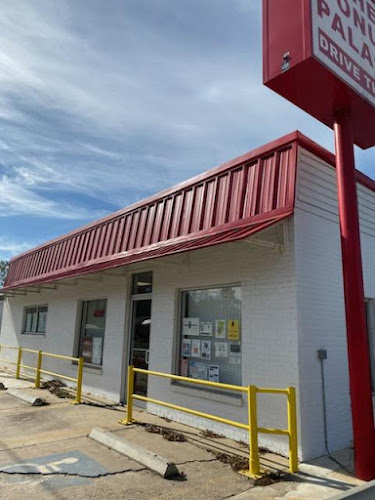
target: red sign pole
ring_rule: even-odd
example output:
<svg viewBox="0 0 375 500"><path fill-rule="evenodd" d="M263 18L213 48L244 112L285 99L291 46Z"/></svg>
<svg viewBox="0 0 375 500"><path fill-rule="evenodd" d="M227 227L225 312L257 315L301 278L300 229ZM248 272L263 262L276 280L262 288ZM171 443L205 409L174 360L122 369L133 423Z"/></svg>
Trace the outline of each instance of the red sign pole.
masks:
<svg viewBox="0 0 375 500"><path fill-rule="evenodd" d="M335 113L334 131L335 135L336 163L342 256L347 332L349 371L355 455L356 476L363 480L372 480L375 476L375 434L372 399L371 373L366 320L362 266L359 219L354 154L353 131L351 113L347 111Z"/></svg>

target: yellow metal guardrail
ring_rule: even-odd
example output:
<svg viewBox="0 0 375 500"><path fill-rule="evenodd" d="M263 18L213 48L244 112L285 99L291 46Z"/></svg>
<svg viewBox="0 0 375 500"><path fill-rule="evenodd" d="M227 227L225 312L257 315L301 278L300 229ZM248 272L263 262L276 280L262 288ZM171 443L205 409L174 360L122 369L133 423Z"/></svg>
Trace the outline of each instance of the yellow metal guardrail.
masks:
<svg viewBox="0 0 375 500"><path fill-rule="evenodd" d="M119 422L129 426L133 421L133 400L138 400L160 405L172 409L212 420L239 428L249 432L249 443L250 447L249 460L249 470L243 472L253 478L261 476L258 441L258 433L275 434L288 436L289 440L289 469L291 473L296 473L298 469L297 430L296 405L296 392L294 387L283 389L261 388L251 385L245 387L201 380L159 372L136 368L128 366L127 389L127 401L126 418ZM247 394L248 408L248 423L246 424L172 404L144 396L134 394L134 373L142 373L142 374L165 378L182 382L187 382L196 385L228 390ZM258 427L257 418L257 393L270 394L279 394L287 396L288 421L288 429L278 429Z"/></svg>
<svg viewBox="0 0 375 500"><path fill-rule="evenodd" d="M35 388L40 388L41 375L44 374L64 379L70 381L75 382L77 386L76 391L76 397L72 404L81 404L82 392L83 368L84 360L81 356L80 358L68 356L49 353L43 351L0 344L0 354L3 349L13 350L17 351L17 362L0 357L0 361L10 364L16 365L16 378L19 379L21 374L21 369L23 369L35 371ZM77 362L77 378L67 376L43 369L43 360L45 357ZM36 362L36 366L27 365L22 363L23 355L25 353L29 353L37 355Z"/></svg>

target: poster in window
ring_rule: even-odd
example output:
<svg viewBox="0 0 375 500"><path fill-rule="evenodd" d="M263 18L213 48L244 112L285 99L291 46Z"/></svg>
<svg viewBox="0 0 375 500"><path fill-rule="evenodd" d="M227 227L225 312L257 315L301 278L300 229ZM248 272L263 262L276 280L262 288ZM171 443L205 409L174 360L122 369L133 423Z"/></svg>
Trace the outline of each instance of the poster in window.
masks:
<svg viewBox="0 0 375 500"><path fill-rule="evenodd" d="M226 321L224 320L216 320L215 323L215 337L218 339L226 339Z"/></svg>
<svg viewBox="0 0 375 500"><path fill-rule="evenodd" d="M212 336L213 327L212 322L200 322L200 335L203 336Z"/></svg>
<svg viewBox="0 0 375 500"><path fill-rule="evenodd" d="M102 362L102 351L103 339L100 337L96 337L92 338L92 358L91 362L94 364L100 365Z"/></svg>
<svg viewBox="0 0 375 500"><path fill-rule="evenodd" d="M217 365L208 365L208 380L212 382L219 382L219 366Z"/></svg>
<svg viewBox="0 0 375 500"><path fill-rule="evenodd" d="M198 336L199 334L199 318L191 318L187 317L189 318L183 318L183 335L190 336Z"/></svg>
<svg viewBox="0 0 375 500"><path fill-rule="evenodd" d="M198 339L193 339L191 345L191 357L200 358L201 356L201 341Z"/></svg>
<svg viewBox="0 0 375 500"><path fill-rule="evenodd" d="M203 380L207 380L207 368L205 364L197 361L190 361L189 366L189 373L191 378Z"/></svg>
<svg viewBox="0 0 375 500"><path fill-rule="evenodd" d="M187 359L181 359L180 362L180 376L187 377L188 377L188 371L189 363Z"/></svg>
<svg viewBox="0 0 375 500"><path fill-rule="evenodd" d="M201 357L202 359L211 360L211 341L206 340L202 340L201 343Z"/></svg>
<svg viewBox="0 0 375 500"><path fill-rule="evenodd" d="M215 357L218 358L228 358L228 343L226 342L215 342Z"/></svg>
<svg viewBox="0 0 375 500"><path fill-rule="evenodd" d="M233 365L236 365L241 364L241 347L239 344L235 344L231 343L230 345L229 352L230 350L229 359L229 363Z"/></svg>
<svg viewBox="0 0 375 500"><path fill-rule="evenodd" d="M93 341L93 339L89 337L84 337L82 340L82 345L81 356L83 357L85 362L90 363L92 362Z"/></svg>
<svg viewBox="0 0 375 500"><path fill-rule="evenodd" d="M104 317L105 313L105 310L103 309L96 309L94 312L94 317Z"/></svg>
<svg viewBox="0 0 375 500"><path fill-rule="evenodd" d="M182 344L181 355L185 357L190 357L191 355L191 339L185 339L187 338L183 339Z"/></svg>
<svg viewBox="0 0 375 500"><path fill-rule="evenodd" d="M228 339L231 340L239 340L240 336L239 327L239 321L237 320L228 320L228 328L227 326L228 332Z"/></svg>

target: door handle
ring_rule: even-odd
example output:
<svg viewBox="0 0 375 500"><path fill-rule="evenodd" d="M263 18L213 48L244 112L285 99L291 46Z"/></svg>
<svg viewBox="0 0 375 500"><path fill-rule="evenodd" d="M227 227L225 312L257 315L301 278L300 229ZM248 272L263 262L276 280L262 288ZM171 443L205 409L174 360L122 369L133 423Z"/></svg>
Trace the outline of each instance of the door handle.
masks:
<svg viewBox="0 0 375 500"><path fill-rule="evenodd" d="M145 362L148 366L149 362L149 350L146 350L145 355Z"/></svg>

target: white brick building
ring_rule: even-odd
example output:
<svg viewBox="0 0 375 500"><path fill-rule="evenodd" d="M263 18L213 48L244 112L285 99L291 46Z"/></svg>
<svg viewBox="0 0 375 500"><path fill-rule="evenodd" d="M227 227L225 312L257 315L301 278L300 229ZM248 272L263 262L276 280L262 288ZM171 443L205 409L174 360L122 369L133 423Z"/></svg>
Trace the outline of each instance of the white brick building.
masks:
<svg viewBox="0 0 375 500"><path fill-rule="evenodd" d="M326 349L328 357L324 363L326 380L328 435L330 451L348 447L352 438L352 431L337 196L333 156L299 133L294 133L163 193L13 259L4 291L6 295L0 342L67 355L85 355L84 389L117 401L126 401L126 368L130 362L158 371L208 378L208 365L215 367L220 382L267 387L296 386L297 393L300 460L306 460L325 454L323 417L321 367L316 350ZM150 378L148 387L138 378L138 389L155 398L240 421L246 421L246 400L240 396L173 384L169 380ZM365 295L368 302L370 345L373 339L372 302L375 298L375 182L358 173L358 188L365 287ZM277 396L259 396L259 424L268 427L286 427L285 399ZM194 425L215 430L238 439L247 439L244 432L150 405L149 410ZM284 437L262 436L260 443L274 450L286 453L287 443ZM57 368L68 375L74 374L76 367L63 363ZM187 322L194 330L198 317L200 332L187 334ZM227 332L219 333L218 321L224 321ZM196 358L192 357L194 347L202 350ZM228 321L235 325L230 338ZM202 343L206 339L206 360Z"/></svg>

